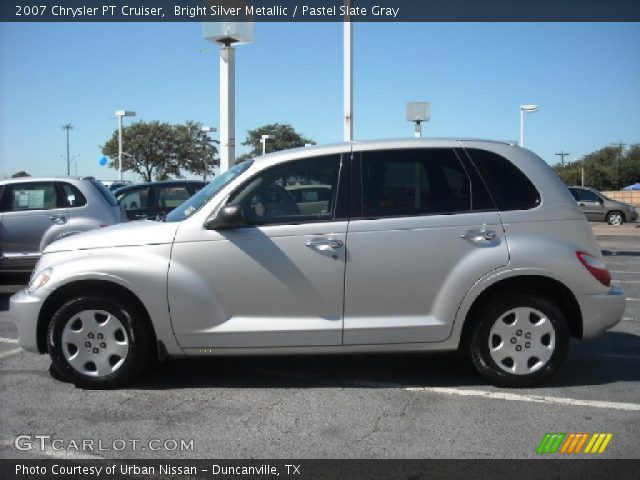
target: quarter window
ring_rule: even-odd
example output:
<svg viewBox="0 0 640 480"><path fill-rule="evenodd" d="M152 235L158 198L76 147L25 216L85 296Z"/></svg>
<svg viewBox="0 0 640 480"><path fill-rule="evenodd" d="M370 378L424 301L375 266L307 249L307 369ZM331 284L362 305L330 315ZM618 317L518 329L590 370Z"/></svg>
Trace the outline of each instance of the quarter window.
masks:
<svg viewBox="0 0 640 480"><path fill-rule="evenodd" d="M396 150L364 152L362 163L362 181L363 215L367 217L392 216L413 216L417 215L459 213L493 208L483 186L471 179L465 167L452 149L417 149L413 150Z"/></svg>
<svg viewBox="0 0 640 480"><path fill-rule="evenodd" d="M249 224L255 225L314 222L332 220L335 208L340 164L340 155L335 155L293 161L273 167L257 175L232 195L229 204L240 204Z"/></svg>
<svg viewBox="0 0 640 480"><path fill-rule="evenodd" d="M486 182L499 210L522 210L534 208L540 204L540 194L525 174L506 158L492 152L476 149L467 149L466 151Z"/></svg>
<svg viewBox="0 0 640 480"><path fill-rule="evenodd" d="M59 184L62 190L63 197L61 202L67 207L80 207L86 205L86 199L82 193L73 185L65 182L60 182Z"/></svg>

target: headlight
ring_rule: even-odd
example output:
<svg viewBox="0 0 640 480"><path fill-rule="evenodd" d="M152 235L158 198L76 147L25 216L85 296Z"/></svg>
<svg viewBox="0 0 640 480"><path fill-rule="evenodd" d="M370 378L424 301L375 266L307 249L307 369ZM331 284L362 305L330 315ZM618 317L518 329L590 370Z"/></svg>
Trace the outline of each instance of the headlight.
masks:
<svg viewBox="0 0 640 480"><path fill-rule="evenodd" d="M28 293L33 293L48 283L50 279L52 272L52 268L48 268L43 270L35 275L31 280L27 288Z"/></svg>

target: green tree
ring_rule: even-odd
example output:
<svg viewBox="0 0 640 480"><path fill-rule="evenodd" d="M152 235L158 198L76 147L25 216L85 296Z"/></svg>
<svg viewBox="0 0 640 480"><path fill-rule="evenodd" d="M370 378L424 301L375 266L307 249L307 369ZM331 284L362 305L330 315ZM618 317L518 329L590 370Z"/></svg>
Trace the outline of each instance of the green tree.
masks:
<svg viewBox="0 0 640 480"><path fill-rule="evenodd" d="M246 140L242 142L242 145L253 147L249 153L243 155L237 159L237 163L257 156L262 155L262 145L261 141L262 135L270 135L271 137L266 144L266 151L267 153L305 146L305 144L315 144L316 142L311 139L305 137L299 133L289 124L273 123L248 131Z"/></svg>
<svg viewBox="0 0 640 480"><path fill-rule="evenodd" d="M142 176L145 181L156 179L183 178L182 172L186 171L197 174L203 174L206 167L208 172L212 171L215 156L217 150L213 143L201 129L202 125L196 122L188 122L184 125L172 125L156 121L142 122L135 123L123 129L123 151L127 153L122 158L123 170L132 171ZM118 134L116 130L111 138L101 147L103 154L110 158L109 167L118 169Z"/></svg>
<svg viewBox="0 0 640 480"><path fill-rule="evenodd" d="M29 177L31 176L28 172L24 171L20 171L15 173L10 177L13 178Z"/></svg>

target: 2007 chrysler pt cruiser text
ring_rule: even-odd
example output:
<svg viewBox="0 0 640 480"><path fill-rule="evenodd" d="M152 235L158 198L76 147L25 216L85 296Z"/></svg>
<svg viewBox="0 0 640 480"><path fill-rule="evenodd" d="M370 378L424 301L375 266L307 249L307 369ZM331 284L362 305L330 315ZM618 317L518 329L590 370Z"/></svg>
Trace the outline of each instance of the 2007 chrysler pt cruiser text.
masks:
<svg viewBox="0 0 640 480"><path fill-rule="evenodd" d="M48 353L57 372L75 384L87 388L112 388L133 379L150 357L429 351L464 349L478 370L492 384L515 387L535 385L556 372L566 356L570 337L591 338L619 322L624 310L624 292L610 286L611 280L590 227L566 187L544 161L531 152L510 143L472 140L423 140L415 139L305 148L276 153L234 166L169 214L163 222L139 221L84 233L55 242L46 249L26 289L11 297L10 310L17 323L21 346L31 352Z"/></svg>

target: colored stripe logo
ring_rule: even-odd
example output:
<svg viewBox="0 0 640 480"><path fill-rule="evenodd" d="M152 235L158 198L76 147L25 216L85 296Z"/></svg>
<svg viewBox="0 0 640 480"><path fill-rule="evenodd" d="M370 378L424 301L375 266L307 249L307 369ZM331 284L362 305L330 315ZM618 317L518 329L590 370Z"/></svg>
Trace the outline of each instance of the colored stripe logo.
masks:
<svg viewBox="0 0 640 480"><path fill-rule="evenodd" d="M590 454L600 454L604 453L614 435L611 433L564 433L552 432L545 434L537 449L537 454L553 454L557 453L564 454L577 454L581 453Z"/></svg>

